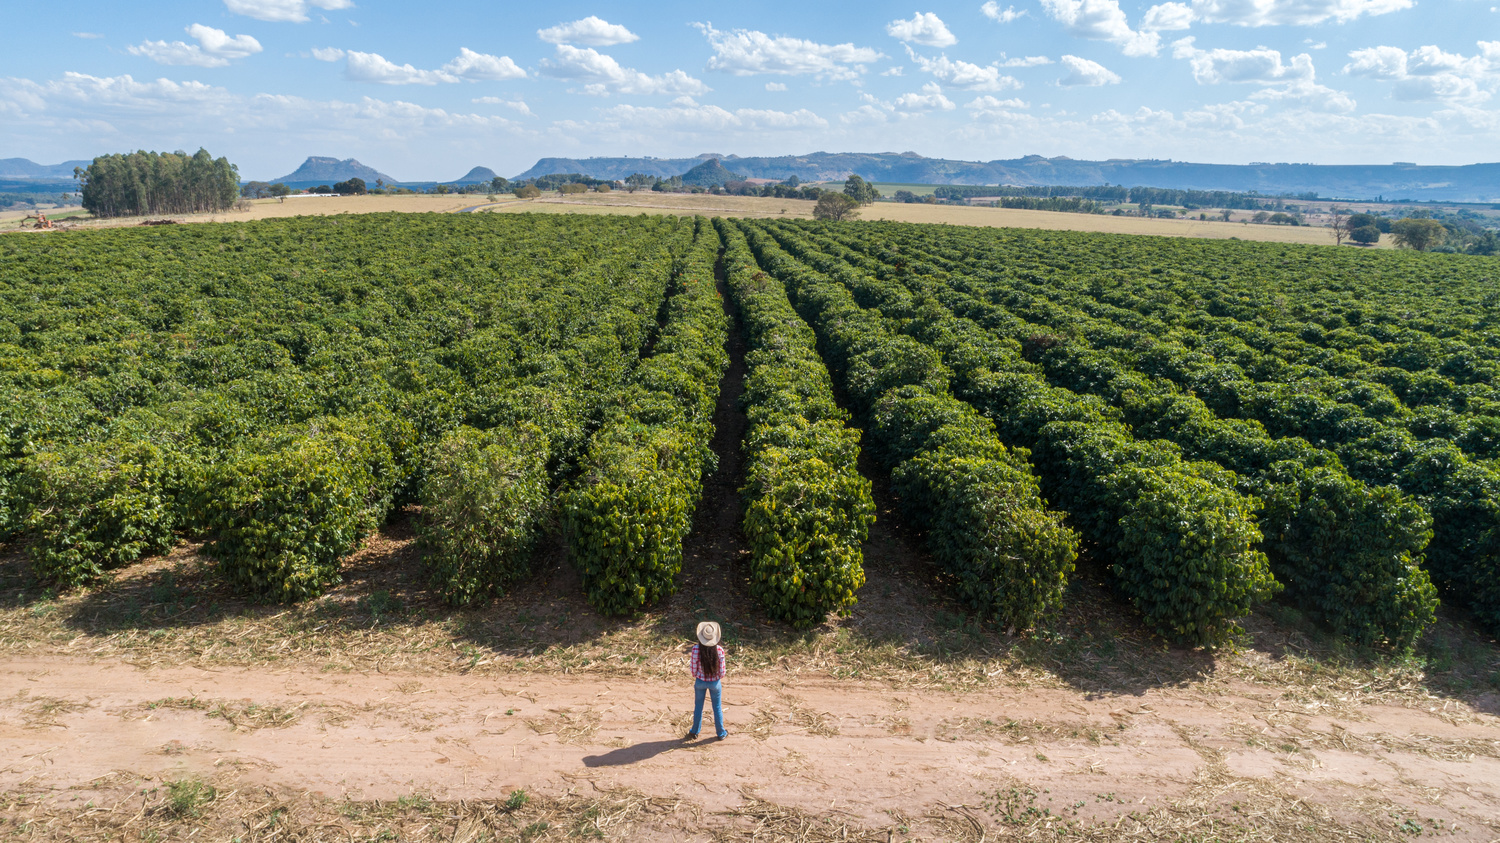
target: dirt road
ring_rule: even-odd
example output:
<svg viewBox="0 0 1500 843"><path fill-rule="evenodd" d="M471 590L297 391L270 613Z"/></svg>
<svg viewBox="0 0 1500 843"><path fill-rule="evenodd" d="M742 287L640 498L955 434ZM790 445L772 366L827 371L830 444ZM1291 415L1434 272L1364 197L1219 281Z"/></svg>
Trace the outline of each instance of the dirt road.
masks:
<svg viewBox="0 0 1500 843"><path fill-rule="evenodd" d="M1367 833L1441 829L1451 839L1493 840L1500 832L1500 718L1459 709L1424 711L1382 706L1307 706L1252 688L1216 696L1169 688L1136 696L1095 698L1068 690L1004 689L978 693L924 692L849 681L798 681L732 675L725 685L729 740L681 742L691 714L688 683L521 674L499 677L319 673L313 670L142 669L57 657L5 659L0 670L0 790L78 800L111 776L158 782L193 775L238 787L267 786L354 800L395 800L418 793L434 800L498 799L518 788L541 794L622 788L694 803L709 812L730 809L751 797L813 814L837 812L868 828L891 827L951 806L966 805L993 821L1020 810L1088 823L1116 823L1127 814L1156 811L1232 817L1251 806L1277 806L1295 822L1338 825Z"/></svg>

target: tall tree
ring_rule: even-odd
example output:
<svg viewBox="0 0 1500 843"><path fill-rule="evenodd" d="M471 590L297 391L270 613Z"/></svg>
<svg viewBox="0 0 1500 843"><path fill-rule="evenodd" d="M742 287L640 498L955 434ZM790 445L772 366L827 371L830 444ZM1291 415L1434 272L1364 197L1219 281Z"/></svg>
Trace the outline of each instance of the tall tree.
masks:
<svg viewBox="0 0 1500 843"><path fill-rule="evenodd" d="M859 205L871 204L882 196L875 187L864 180L858 174L852 174L844 183L843 194Z"/></svg>
<svg viewBox="0 0 1500 843"><path fill-rule="evenodd" d="M1349 223L1349 216L1340 208L1336 206L1332 208L1332 222L1329 223L1336 240L1336 245L1341 245L1345 238L1348 237L1352 229Z"/></svg>
<svg viewBox="0 0 1500 843"><path fill-rule="evenodd" d="M858 202L846 194L829 192L819 197L813 209L813 215L815 219L840 221L854 218L858 213Z"/></svg>
<svg viewBox="0 0 1500 843"><path fill-rule="evenodd" d="M1392 233L1396 244L1420 251L1425 251L1441 243L1446 237L1446 230L1440 222L1430 219L1409 218L1397 221L1392 224Z"/></svg>
<svg viewBox="0 0 1500 843"><path fill-rule="evenodd" d="M205 149L190 156L182 151L163 153L141 151L97 157L79 177L84 208L100 217L136 215L217 212L231 207L240 194L238 169L224 158L214 159Z"/></svg>

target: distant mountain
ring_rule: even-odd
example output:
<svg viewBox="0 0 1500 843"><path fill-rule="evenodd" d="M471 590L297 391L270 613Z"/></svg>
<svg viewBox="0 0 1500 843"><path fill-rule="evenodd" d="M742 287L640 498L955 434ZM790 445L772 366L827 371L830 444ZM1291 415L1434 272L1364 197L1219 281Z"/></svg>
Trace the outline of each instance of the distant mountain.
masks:
<svg viewBox="0 0 1500 843"><path fill-rule="evenodd" d="M93 162L89 160L68 161L55 165L40 165L23 158L11 158L9 159L0 159L0 179L9 179L72 180L74 167L87 167Z"/></svg>
<svg viewBox="0 0 1500 843"><path fill-rule="evenodd" d="M682 180L685 185L706 187L711 186L721 186L728 182L744 178L744 176L732 172L723 166L717 158L712 158L688 170L682 174Z"/></svg>
<svg viewBox="0 0 1500 843"><path fill-rule="evenodd" d="M494 171L486 167L480 167L476 166L469 171L465 176L460 179L445 183L452 185L464 185L486 183L490 182L498 176Z"/></svg>
<svg viewBox="0 0 1500 843"><path fill-rule="evenodd" d="M326 184L330 185L356 177L360 178L372 187L378 179L388 183L395 183L395 179L363 164L355 159L340 160L335 158L311 156L293 173L269 181L283 183L294 188Z"/></svg>
<svg viewBox="0 0 1500 843"><path fill-rule="evenodd" d="M1037 155L983 162L925 158L915 153L813 153L801 156L725 158L744 177L785 179L794 175L805 181L836 181L856 173L871 181L894 183L994 185L1115 185L1269 193L1315 193L1325 197L1345 199L1397 199L1500 202L1500 162L1457 166L1422 166L1406 163L1383 165L1331 165L1254 163L1246 165L1208 164L1149 159L1077 160L1065 157L1047 158ZM705 163L697 157L676 159L640 158L545 158L515 179L520 180L553 173L578 173L604 179L622 179L637 172L664 178L683 174Z"/></svg>

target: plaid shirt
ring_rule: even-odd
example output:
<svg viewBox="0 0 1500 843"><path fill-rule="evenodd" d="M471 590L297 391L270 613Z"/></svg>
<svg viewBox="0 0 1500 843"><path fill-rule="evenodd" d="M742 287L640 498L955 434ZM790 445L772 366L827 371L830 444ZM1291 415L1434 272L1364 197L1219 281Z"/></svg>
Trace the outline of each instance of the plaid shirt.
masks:
<svg viewBox="0 0 1500 843"><path fill-rule="evenodd" d="M725 652L722 645L716 646L718 658L718 675L710 676L706 675L700 660L700 644L694 644L690 652L690 671L695 679L705 681L714 681L721 680L726 672Z"/></svg>

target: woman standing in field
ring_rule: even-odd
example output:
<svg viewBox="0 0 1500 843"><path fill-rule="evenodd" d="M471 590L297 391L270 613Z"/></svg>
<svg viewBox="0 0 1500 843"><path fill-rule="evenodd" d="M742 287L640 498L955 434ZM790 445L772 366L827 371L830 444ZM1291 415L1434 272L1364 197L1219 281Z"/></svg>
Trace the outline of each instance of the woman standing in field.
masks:
<svg viewBox="0 0 1500 843"><path fill-rule="evenodd" d="M687 741L696 739L700 733L705 692L711 695L717 737L721 740L729 736L724 722L721 704L721 684L726 668L724 648L720 645L721 633L719 625L713 622L701 622L696 631L698 643L690 647L689 667L695 682L695 709L692 727L686 736Z"/></svg>

